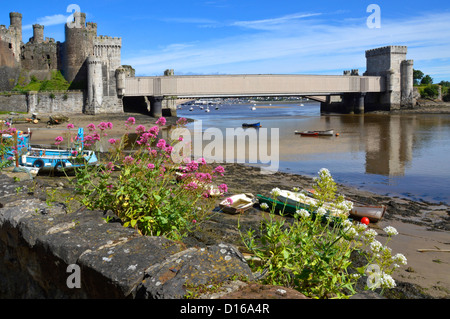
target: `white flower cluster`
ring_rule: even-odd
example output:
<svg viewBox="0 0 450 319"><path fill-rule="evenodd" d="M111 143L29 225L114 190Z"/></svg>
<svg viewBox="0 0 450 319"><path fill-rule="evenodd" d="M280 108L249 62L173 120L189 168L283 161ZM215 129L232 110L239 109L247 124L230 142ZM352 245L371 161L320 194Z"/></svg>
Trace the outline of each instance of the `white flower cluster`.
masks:
<svg viewBox="0 0 450 319"><path fill-rule="evenodd" d="M380 281L381 287L386 288L390 288L388 289L394 288L396 287L396 283L394 279L390 275L383 272L380 277Z"/></svg>
<svg viewBox="0 0 450 319"><path fill-rule="evenodd" d="M385 233L386 232L389 236L394 236L398 234L398 232L395 228L391 226L388 226L383 229Z"/></svg>
<svg viewBox="0 0 450 319"><path fill-rule="evenodd" d="M324 168L320 169L318 173L321 177L323 175L326 176L331 176L330 171L328 169Z"/></svg>
<svg viewBox="0 0 450 319"><path fill-rule="evenodd" d="M303 209L299 209L301 210L297 210L296 213L301 217L303 218L307 218L311 215L310 214L307 210Z"/></svg>
<svg viewBox="0 0 450 319"><path fill-rule="evenodd" d="M264 210L267 210L269 207L267 203L263 203L261 205L260 203L260 207Z"/></svg>
<svg viewBox="0 0 450 319"><path fill-rule="evenodd" d="M272 196L276 197L280 195L281 191L279 188L273 188L270 193Z"/></svg>
<svg viewBox="0 0 450 319"><path fill-rule="evenodd" d="M400 253L398 253L394 256L392 256L392 260L397 264L402 265L406 265L407 263L407 258L402 254Z"/></svg>

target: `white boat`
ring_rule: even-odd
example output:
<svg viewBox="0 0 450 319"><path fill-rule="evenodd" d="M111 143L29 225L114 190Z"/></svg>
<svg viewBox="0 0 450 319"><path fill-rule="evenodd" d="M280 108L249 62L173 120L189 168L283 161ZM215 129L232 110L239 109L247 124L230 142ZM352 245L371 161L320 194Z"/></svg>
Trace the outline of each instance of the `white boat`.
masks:
<svg viewBox="0 0 450 319"><path fill-rule="evenodd" d="M227 198L220 203L219 206L222 211L229 214L241 214L252 207L254 206L255 200L252 194L238 194Z"/></svg>

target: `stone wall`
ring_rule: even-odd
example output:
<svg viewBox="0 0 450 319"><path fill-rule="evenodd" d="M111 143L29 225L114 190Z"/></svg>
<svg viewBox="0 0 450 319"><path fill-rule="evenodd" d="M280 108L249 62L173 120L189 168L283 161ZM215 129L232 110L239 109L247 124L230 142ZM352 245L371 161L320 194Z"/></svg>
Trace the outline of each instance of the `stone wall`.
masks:
<svg viewBox="0 0 450 319"><path fill-rule="evenodd" d="M38 113L51 113L78 114L84 112L85 98L85 93L81 91L69 91L65 92L30 92L26 94L5 93L0 95L0 111L15 112Z"/></svg>
<svg viewBox="0 0 450 319"><path fill-rule="evenodd" d="M33 179L16 182L9 176L0 174L0 298L119 298L178 299L188 294L187 286L191 290L203 286L228 282L235 278L247 278L252 280L253 276L244 258L234 246L227 244L217 244L201 248L191 247L159 237L144 237L138 234L136 230L124 227L118 222L106 223L102 212L80 209L74 212L67 212L63 204L54 204L49 207L39 193L39 187Z"/></svg>
<svg viewBox="0 0 450 319"><path fill-rule="evenodd" d="M0 94L0 111L13 112L28 112L28 110L27 95L23 94L7 94L9 93L3 94L4 93Z"/></svg>

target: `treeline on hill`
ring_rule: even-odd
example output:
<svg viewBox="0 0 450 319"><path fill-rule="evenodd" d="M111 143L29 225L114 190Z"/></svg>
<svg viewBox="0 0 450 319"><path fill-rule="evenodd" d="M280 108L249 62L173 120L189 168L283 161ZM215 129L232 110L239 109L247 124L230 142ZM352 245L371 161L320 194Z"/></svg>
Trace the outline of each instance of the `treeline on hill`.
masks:
<svg viewBox="0 0 450 319"><path fill-rule="evenodd" d="M439 93L439 85L441 86L442 94L442 99L447 102L450 102L450 91L449 89L450 85L450 81L442 81L437 84L433 84L433 78L429 75L425 75L422 71L418 70L414 70L413 77L414 81L414 85L419 87L419 92L422 98L426 98L433 99L438 97Z"/></svg>

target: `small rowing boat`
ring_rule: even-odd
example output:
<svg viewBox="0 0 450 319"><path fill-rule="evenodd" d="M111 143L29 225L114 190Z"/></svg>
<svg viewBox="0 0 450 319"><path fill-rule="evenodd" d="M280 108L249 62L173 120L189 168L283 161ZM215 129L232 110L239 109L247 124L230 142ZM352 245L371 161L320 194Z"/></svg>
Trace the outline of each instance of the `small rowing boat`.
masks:
<svg viewBox="0 0 450 319"><path fill-rule="evenodd" d="M242 124L242 127L252 127L257 128L261 127L261 126L260 122L251 124L246 123Z"/></svg>
<svg viewBox="0 0 450 319"><path fill-rule="evenodd" d="M303 136L333 136L334 134L334 130L332 129L328 130L322 131L295 131L295 134Z"/></svg>
<svg viewBox="0 0 450 319"><path fill-rule="evenodd" d="M252 207L254 206L255 200L252 194L238 194L227 198L220 203L219 206L222 211L229 214L241 214Z"/></svg>

